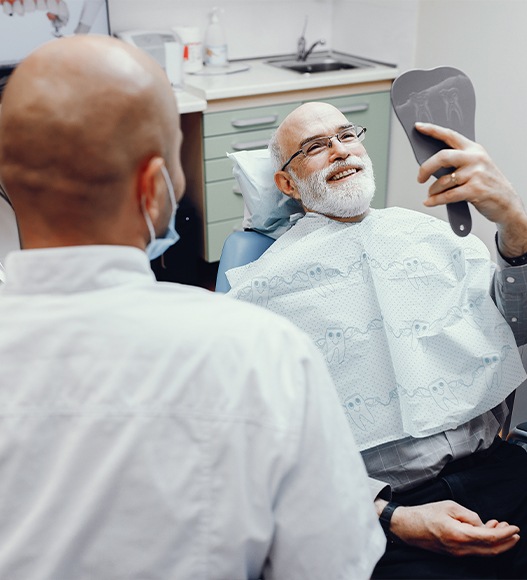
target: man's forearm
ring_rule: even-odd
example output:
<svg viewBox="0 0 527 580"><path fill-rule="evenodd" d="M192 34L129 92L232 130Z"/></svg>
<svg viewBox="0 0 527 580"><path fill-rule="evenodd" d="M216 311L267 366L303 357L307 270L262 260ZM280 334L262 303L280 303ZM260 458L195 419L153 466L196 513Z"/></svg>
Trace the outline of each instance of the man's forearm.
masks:
<svg viewBox="0 0 527 580"><path fill-rule="evenodd" d="M491 286L490 293L497 307L513 331L517 345L520 346L527 344L527 265L521 266L511 266L499 255L498 260L499 270L496 270Z"/></svg>

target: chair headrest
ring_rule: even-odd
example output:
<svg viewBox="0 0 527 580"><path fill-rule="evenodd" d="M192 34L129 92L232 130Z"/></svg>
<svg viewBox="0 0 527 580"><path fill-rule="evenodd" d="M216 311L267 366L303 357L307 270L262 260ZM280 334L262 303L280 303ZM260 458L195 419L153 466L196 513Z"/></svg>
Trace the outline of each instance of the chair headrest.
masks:
<svg viewBox="0 0 527 580"><path fill-rule="evenodd" d="M244 200L245 208L243 227L247 229L252 229L276 239L291 227L296 220L305 213L298 202L279 191L274 182L274 171L268 149L261 149L227 154L233 164L233 174L239 186Z"/></svg>

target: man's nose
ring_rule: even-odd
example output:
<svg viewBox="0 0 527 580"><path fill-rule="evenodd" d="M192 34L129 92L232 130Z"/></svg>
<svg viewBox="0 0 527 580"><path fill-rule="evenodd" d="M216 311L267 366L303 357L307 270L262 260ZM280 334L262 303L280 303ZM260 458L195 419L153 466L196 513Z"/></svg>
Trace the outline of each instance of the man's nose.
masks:
<svg viewBox="0 0 527 580"><path fill-rule="evenodd" d="M329 153L330 160L342 159L346 159L350 154L350 147L340 142L337 137L333 137L330 142Z"/></svg>

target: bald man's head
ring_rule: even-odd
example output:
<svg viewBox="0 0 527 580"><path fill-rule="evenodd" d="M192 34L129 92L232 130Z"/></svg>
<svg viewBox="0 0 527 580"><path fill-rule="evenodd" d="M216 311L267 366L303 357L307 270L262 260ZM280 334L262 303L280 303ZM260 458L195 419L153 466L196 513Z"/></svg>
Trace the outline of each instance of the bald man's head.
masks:
<svg viewBox="0 0 527 580"><path fill-rule="evenodd" d="M125 223L132 197L140 197L144 182L141 172L153 158L160 158L166 163L177 193L181 194L184 182L179 161L180 129L176 101L166 76L158 64L140 50L108 37L86 35L52 41L32 53L14 72L3 95L0 123L0 177L14 204L24 238L30 222L39 226L44 234L47 227L66 235L85 232L87 243L106 243L100 239L100 233L119 227L134 230L145 225Z"/></svg>

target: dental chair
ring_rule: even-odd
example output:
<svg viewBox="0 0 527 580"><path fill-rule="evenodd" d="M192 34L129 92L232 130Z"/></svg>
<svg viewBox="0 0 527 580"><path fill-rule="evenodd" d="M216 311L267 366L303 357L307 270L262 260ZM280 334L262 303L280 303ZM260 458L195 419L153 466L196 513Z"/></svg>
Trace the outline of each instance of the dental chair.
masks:
<svg viewBox="0 0 527 580"><path fill-rule="evenodd" d="M259 258L271 245L275 240L268 236L258 232L250 231L236 231L229 235L225 241L220 258L216 282L216 292L226 293L231 289L225 273L230 269L247 264Z"/></svg>

